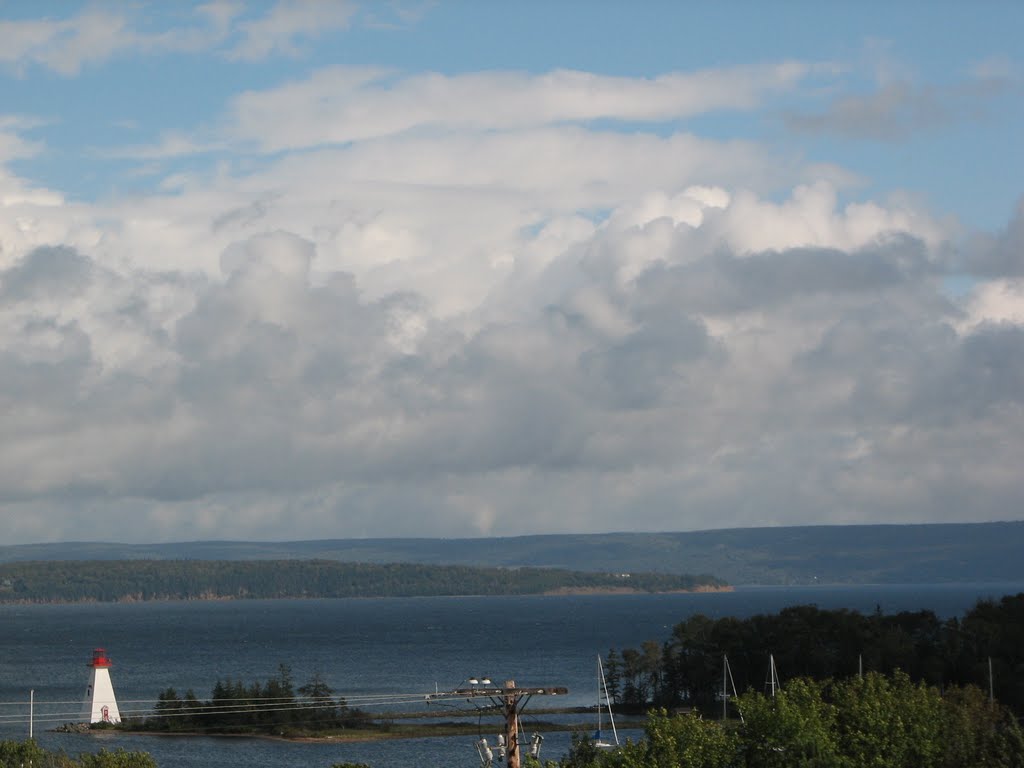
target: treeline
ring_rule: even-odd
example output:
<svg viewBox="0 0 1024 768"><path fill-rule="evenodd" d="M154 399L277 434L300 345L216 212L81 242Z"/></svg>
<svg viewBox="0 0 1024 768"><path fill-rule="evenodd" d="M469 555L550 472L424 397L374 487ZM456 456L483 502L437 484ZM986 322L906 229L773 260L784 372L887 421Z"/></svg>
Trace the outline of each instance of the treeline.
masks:
<svg viewBox="0 0 1024 768"><path fill-rule="evenodd" d="M677 575L665 573L596 573L555 568L489 568L452 565L349 563L330 560L50 560L0 564L0 602L111 602L137 600L184 600L260 598L415 597L451 595L533 595L563 591L633 590L639 592L668 592L725 586L711 575Z"/></svg>
<svg viewBox="0 0 1024 768"><path fill-rule="evenodd" d="M113 561L50 561L0 564L0 602L99 602L160 600L384 597L483 595L523 595L562 591L634 590L640 592L680 591L725 586L720 580L708 575L678 575L651 573L621 574L596 573L544 568L492 568L406 564L346 563L326 560L199 561L121 560Z"/></svg>
<svg viewBox="0 0 1024 768"><path fill-rule="evenodd" d="M644 738L612 751L600 750L585 737L576 738L569 754L559 762L548 761L545 768L792 768L800 766L819 768L956 768L983 766L990 768L1024 768L1024 735L1015 717L1006 708L989 702L985 693L974 686L940 689L913 681L901 672L888 677L871 671L862 677L825 681L797 678L786 683L774 697L751 691L740 696L737 703L743 719L727 725L692 713L670 716L664 709L649 714Z"/></svg>
<svg viewBox="0 0 1024 768"><path fill-rule="evenodd" d="M718 705L723 676L723 655L727 655L737 691L764 690L769 671L769 653L773 656L779 674L783 679L800 676L816 679L849 678L860 670L890 673L899 668L913 680L939 687L973 684L988 690L990 659L995 696L1017 712L1024 712L1024 593L994 601L981 601L963 617L942 621L931 611L862 614L851 610L821 610L812 606L791 607L771 615L759 615L746 619L693 616L675 626L667 641L646 640L641 647L610 651L604 667L612 700L627 708L692 706L710 712Z"/></svg>
<svg viewBox="0 0 1024 768"><path fill-rule="evenodd" d="M315 673L305 684L296 688L289 665L281 664L277 673L264 682L257 681L247 684L239 679L216 680L208 700L199 700L191 689L180 695L172 686L161 692L151 715L140 719L126 718L122 725L125 729L170 732L248 733L270 733L285 735L339 730L352 727L368 728L374 725L364 711L349 707L343 697L337 697L320 675Z"/></svg>

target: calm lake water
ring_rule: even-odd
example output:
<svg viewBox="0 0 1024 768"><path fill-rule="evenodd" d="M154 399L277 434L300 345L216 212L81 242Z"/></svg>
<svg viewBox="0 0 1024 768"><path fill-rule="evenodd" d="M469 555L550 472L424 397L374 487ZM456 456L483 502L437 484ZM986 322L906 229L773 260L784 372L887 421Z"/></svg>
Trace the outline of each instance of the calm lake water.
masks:
<svg viewBox="0 0 1024 768"><path fill-rule="evenodd" d="M637 646L646 639L665 640L674 625L692 614L743 617L801 604L884 612L929 609L944 617L962 614L980 600L1024 591L1020 584L744 588L731 593L619 596L501 597L256 601L45 606L0 606L0 738L26 738L29 690L35 690L36 738L43 746L76 754L105 747L149 751L163 768L326 767L341 761L365 762L376 768L478 766L472 738L461 737L354 744L299 744L239 738L56 734L47 729L76 718L88 677L92 648L105 647L114 663L111 674L122 712L147 709L160 691L172 685L181 692L191 687L202 700L217 679L267 680L282 662L291 665L297 686L318 671L335 691L354 700L369 694L423 694L455 688L473 676L490 676L496 683L509 678L524 686L567 686L570 696L557 701L563 706L592 705L596 702L595 656L610 649ZM559 757L569 745L569 734L546 734L542 757ZM493 726L485 725L482 734L493 740Z"/></svg>

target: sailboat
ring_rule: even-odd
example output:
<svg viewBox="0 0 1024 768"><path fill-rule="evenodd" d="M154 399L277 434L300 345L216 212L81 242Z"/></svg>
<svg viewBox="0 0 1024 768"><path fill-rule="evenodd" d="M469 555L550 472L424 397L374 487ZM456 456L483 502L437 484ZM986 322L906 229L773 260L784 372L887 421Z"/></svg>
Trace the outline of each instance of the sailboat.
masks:
<svg viewBox="0 0 1024 768"><path fill-rule="evenodd" d="M593 739L594 746L600 749L615 749L619 747L619 741L610 702L601 656L597 655L598 675L598 692L597 727ZM602 709L606 709L613 738L612 742L605 739L602 730Z"/></svg>

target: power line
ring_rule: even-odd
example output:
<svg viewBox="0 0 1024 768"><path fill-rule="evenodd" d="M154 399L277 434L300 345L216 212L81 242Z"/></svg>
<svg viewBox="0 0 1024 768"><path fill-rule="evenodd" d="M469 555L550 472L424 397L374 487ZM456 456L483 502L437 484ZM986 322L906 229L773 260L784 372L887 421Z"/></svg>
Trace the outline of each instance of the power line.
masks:
<svg viewBox="0 0 1024 768"><path fill-rule="evenodd" d="M350 694L339 694L333 697L334 701L344 700L346 704L352 702L371 704L375 702L386 702L393 699L420 701L469 698L466 691L450 691L425 693L419 692L405 692ZM244 701L264 702L287 701L299 703L327 701L327 697L319 696L300 696L275 697L257 696L243 696ZM82 705L82 699L42 701L36 698L36 705ZM166 699L118 699L122 704L150 704L154 705L166 702ZM0 706L25 706L27 700L0 701ZM230 698L223 700L232 701L236 699Z"/></svg>
<svg viewBox="0 0 1024 768"><path fill-rule="evenodd" d="M163 719L238 714L259 714L290 711L310 711L330 709L351 709L353 704L363 708L452 701L466 699L479 694L475 691L458 690L425 694L419 692L344 695L333 699L321 697L251 697L200 701L190 706L174 706L187 703L189 700L143 699L123 700L122 705L138 704L151 705L144 708L121 708L122 718ZM34 705L36 713L33 719L40 723L53 723L80 719L82 702L78 700L63 700L45 701L35 700ZM0 724L29 723L28 714L0 714ZM0 706L13 707L27 707L26 701L4 701ZM46 711L47 707L75 705L75 710ZM167 709L157 709L157 705L166 705Z"/></svg>

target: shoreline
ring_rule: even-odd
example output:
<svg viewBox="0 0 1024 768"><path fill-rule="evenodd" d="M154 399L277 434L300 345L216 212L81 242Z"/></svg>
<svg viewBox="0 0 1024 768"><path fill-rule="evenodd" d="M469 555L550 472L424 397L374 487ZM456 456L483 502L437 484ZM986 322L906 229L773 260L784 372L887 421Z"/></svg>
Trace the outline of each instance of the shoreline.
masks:
<svg viewBox="0 0 1024 768"><path fill-rule="evenodd" d="M321 735L298 735L292 736L269 733L227 733L192 731L171 732L119 729L90 730L70 733L86 736L102 735L115 737L120 734L135 736L148 736L162 738L199 738L254 739L287 743L367 743L408 739L441 738L455 736L475 736L479 730L478 724L436 724L403 731L358 731L351 734L337 733ZM544 732L559 732L588 731L589 727L583 724L549 723L535 723L533 730Z"/></svg>
<svg viewBox="0 0 1024 768"><path fill-rule="evenodd" d="M542 596L607 595L654 595L677 594L702 594L734 592L736 588L732 585L708 585L698 585L691 589L683 589L652 591L643 590L630 587L563 587L535 594Z"/></svg>
<svg viewBox="0 0 1024 768"><path fill-rule="evenodd" d="M20 606L29 605L68 605L162 603L260 601L334 600L437 598L490 597L546 597L601 595L652 595L722 593L735 591L735 586L705 584L689 589L657 590L653 591L627 587L575 587L567 586L539 592L515 593L485 593L406 595L368 595L335 597L306 595L267 597L243 597L228 595L215 595L195 597L182 597L164 596L149 598L130 596L108 600L85 598L73 600L45 599L32 599L0 600L0 605Z"/></svg>

